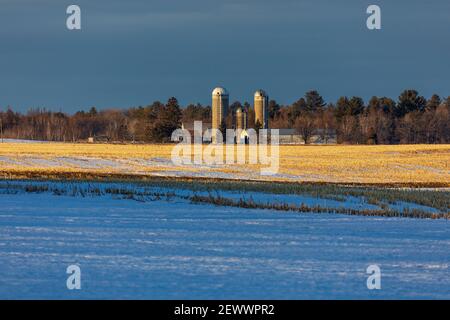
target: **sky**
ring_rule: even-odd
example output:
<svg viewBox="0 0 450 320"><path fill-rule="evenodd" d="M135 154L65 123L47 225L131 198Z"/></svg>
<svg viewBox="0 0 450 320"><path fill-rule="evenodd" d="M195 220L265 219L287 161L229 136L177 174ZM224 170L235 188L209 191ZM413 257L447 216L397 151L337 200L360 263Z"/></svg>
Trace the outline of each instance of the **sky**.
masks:
<svg viewBox="0 0 450 320"><path fill-rule="evenodd" d="M373 95L397 98L403 89L414 88L427 98L435 93L445 97L450 95L450 1L446 0L342 0L221 0L0 0L0 111L9 106L20 111L38 107L70 113L95 106L100 109L143 106L175 96L183 106L192 103L210 104L212 88L222 86L228 89L231 101L251 102L255 89L265 89L271 98L283 104L292 103L312 89L318 90L327 102L335 102L339 96L360 96L367 101ZM81 30L71 31L66 28L66 9L71 3L81 7ZM381 7L382 30L368 30L366 26L367 8L371 3Z"/></svg>

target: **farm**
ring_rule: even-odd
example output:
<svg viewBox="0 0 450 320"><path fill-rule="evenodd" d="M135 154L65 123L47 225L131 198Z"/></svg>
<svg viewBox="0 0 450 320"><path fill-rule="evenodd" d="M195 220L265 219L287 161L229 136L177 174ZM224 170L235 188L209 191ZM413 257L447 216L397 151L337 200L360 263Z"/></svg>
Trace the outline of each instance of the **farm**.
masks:
<svg viewBox="0 0 450 320"><path fill-rule="evenodd" d="M144 311L153 318L188 319L263 315L286 319L292 314L308 314L306 305L287 300L450 300L450 102L449 23L450 1L439 0L427 7L415 0L406 8L399 0L370 5L355 1L161 1L80 1L70 5L48 0L31 7L31 1L2 1L0 36L0 187L0 300L154 300ZM311 306L314 313L338 309L328 303L326 308Z"/></svg>

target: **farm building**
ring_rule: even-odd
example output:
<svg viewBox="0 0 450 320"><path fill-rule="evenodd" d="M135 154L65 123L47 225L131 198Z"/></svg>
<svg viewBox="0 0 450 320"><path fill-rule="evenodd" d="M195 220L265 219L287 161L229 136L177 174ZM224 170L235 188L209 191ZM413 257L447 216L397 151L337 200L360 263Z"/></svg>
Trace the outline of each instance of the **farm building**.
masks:
<svg viewBox="0 0 450 320"><path fill-rule="evenodd" d="M320 129L315 131L309 140L309 144L334 144L337 142L336 137L336 132L334 131ZM279 129L279 144L305 144L303 137L298 133L297 133L295 129Z"/></svg>
<svg viewBox="0 0 450 320"><path fill-rule="evenodd" d="M100 135L102 136L92 136L88 137L87 142L90 143L105 143L110 142L110 141L109 137L105 135Z"/></svg>
<svg viewBox="0 0 450 320"><path fill-rule="evenodd" d="M212 129L212 123L210 123L202 122L202 127L201 131L197 132L195 130L193 121L188 123L182 123L181 129L186 130L190 133L192 143L193 141L194 143L194 135L196 135L203 138L203 142L209 142L211 141L206 139L203 136L206 130Z"/></svg>

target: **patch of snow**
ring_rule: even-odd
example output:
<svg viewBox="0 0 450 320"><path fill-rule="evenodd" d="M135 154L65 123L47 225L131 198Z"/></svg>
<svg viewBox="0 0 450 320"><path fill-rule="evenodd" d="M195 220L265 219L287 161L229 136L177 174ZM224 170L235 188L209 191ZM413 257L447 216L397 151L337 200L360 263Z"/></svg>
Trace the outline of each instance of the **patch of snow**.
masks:
<svg viewBox="0 0 450 320"><path fill-rule="evenodd" d="M195 205L181 199L141 202L126 200L114 200L111 196L91 197L55 196L47 193L35 194L0 194L0 299L7 299L119 299L405 299L450 299L449 259L450 245L450 229L447 221L334 215L296 214L284 214L276 211ZM66 289L66 267L72 264L79 264L82 271L82 290L70 291ZM382 290L368 290L366 269L369 264L378 264L382 272ZM284 198L279 199L297 201L295 196ZM226 192L227 196L240 196ZM42 185L47 182L35 182Z"/></svg>

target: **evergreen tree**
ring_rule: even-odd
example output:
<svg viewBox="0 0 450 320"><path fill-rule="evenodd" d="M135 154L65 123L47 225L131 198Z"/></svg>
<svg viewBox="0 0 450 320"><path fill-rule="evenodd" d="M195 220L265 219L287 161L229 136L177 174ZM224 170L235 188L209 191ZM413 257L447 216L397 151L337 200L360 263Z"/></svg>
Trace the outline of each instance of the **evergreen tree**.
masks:
<svg viewBox="0 0 450 320"><path fill-rule="evenodd" d="M305 107L308 112L312 112L321 111L326 104L324 100L320 94L315 90L311 90L313 91L308 91L305 95Z"/></svg>
<svg viewBox="0 0 450 320"><path fill-rule="evenodd" d="M441 98L436 94L435 94L427 101L426 106L426 110L429 111L433 111L437 109L441 103Z"/></svg>
<svg viewBox="0 0 450 320"><path fill-rule="evenodd" d="M340 97L336 103L335 114L336 119L339 120L343 118L345 116L349 114L349 110L350 108L349 103L349 99L346 97Z"/></svg>
<svg viewBox="0 0 450 320"><path fill-rule="evenodd" d="M270 100L268 110L270 120L271 119L273 119L278 115L281 108L279 104L274 100Z"/></svg>
<svg viewBox="0 0 450 320"><path fill-rule="evenodd" d="M358 97L352 97L348 103L348 108L347 115L357 116L357 115L361 114L364 110L364 102L362 98Z"/></svg>
<svg viewBox="0 0 450 320"><path fill-rule="evenodd" d="M407 113L415 111L424 111L426 104L426 100L423 96L419 96L418 92L415 90L404 90L399 97L399 99L395 113L397 117L404 117Z"/></svg>

